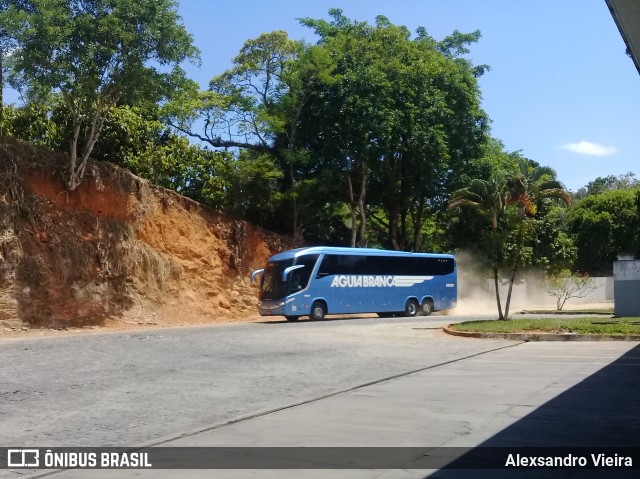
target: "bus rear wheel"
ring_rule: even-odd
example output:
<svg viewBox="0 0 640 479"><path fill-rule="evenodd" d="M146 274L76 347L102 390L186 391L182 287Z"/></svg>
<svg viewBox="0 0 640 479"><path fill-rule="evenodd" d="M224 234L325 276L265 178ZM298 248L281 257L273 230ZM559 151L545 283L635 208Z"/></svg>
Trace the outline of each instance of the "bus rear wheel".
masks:
<svg viewBox="0 0 640 479"><path fill-rule="evenodd" d="M430 316L433 311L433 304L431 300L429 299L425 299L422 303L420 307L420 314L423 316Z"/></svg>
<svg viewBox="0 0 640 479"><path fill-rule="evenodd" d="M317 321L323 320L326 314L326 307L324 303L320 301L316 301L312 304L310 316L310 320Z"/></svg>
<svg viewBox="0 0 640 479"><path fill-rule="evenodd" d="M404 312L405 316L410 317L416 317L419 311L419 306L417 301L413 299L409 299L406 304Z"/></svg>

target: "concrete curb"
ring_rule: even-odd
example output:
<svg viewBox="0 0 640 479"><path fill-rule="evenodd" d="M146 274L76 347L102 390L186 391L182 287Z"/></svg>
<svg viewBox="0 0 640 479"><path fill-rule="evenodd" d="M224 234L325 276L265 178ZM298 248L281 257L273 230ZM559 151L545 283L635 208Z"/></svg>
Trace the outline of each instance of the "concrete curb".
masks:
<svg viewBox="0 0 640 479"><path fill-rule="evenodd" d="M533 341L640 341L640 335L615 335L593 334L557 333L492 333L457 331L451 329L451 324L442 328L444 332L450 335L471 338L478 338L501 339L515 340L528 342Z"/></svg>
<svg viewBox="0 0 640 479"><path fill-rule="evenodd" d="M601 316L612 317L614 314L614 312L610 312L582 310L575 311L569 310L563 310L559 311L555 310L551 311L543 310L533 310L531 311L526 310L514 313L514 315L540 315L542 314L547 315L570 316L584 315L595 316Z"/></svg>

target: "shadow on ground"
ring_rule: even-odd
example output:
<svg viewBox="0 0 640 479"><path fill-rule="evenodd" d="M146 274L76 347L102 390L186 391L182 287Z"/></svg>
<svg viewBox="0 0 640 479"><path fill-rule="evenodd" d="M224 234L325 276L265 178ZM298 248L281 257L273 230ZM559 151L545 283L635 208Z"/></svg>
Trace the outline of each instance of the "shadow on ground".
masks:
<svg viewBox="0 0 640 479"><path fill-rule="evenodd" d="M610 478L640 477L640 344L614 362L595 373L473 449L466 452L438 471L429 475L430 479L446 479L466 477L481 478ZM506 464L509 453L526 455L583 456L592 464L591 453L599 454L600 450L621 456L633 453L633 471L626 468L600 468L596 469L576 468L536 468L466 469L471 464Z"/></svg>

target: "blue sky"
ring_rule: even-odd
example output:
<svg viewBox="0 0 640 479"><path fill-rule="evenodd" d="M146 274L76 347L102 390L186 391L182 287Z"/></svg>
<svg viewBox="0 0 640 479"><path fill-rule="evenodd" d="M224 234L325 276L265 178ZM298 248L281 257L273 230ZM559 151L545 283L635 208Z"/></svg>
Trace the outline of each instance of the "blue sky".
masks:
<svg viewBox="0 0 640 479"><path fill-rule="evenodd" d="M481 29L482 37L468 56L475 64L488 64L492 69L480 79L484 109L492 120L492 135L501 140L509 151L520 150L527 157L557 170L559 179L574 191L599 176L618 175L631 171L640 177L640 75L625 52L625 46L604 0L270 0L223 1L219 0L180 0L180 13L202 54L202 64L199 68L187 66L188 75L206 88L210 79L226 69L245 41L272 30L286 30L291 38L314 42L315 38L311 30L300 26L296 19L301 17L328 18L327 11L335 7L343 9L346 16L356 20L373 22L377 14L385 15L394 24L407 26L411 31L423 25L432 37L441 39L456 29L465 32Z"/></svg>

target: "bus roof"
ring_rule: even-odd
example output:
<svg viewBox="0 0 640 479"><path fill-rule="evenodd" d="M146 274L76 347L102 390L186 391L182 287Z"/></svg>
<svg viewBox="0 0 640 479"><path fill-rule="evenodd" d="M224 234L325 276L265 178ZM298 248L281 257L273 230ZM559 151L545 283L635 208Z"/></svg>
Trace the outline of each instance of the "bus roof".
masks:
<svg viewBox="0 0 640 479"><path fill-rule="evenodd" d="M278 261L290 259L309 254L328 254L351 255L382 256L409 257L428 257L455 258L450 254L424 253L412 253L400 251L386 250L370 248L331 247L320 246L310 247L300 248L279 253L271 257L268 261Z"/></svg>

